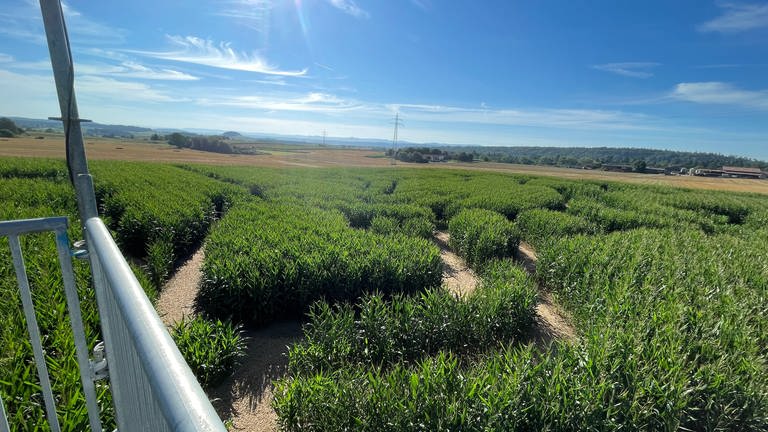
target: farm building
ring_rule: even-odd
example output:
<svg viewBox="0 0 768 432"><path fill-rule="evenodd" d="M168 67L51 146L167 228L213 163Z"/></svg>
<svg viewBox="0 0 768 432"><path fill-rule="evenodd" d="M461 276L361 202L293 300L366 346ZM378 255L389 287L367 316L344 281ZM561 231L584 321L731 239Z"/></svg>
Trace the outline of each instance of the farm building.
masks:
<svg viewBox="0 0 768 432"><path fill-rule="evenodd" d="M723 166L722 168L723 176L729 177L746 178L755 178L764 179L768 177L768 173L764 172L759 168L751 168L739 167Z"/></svg>
<svg viewBox="0 0 768 432"><path fill-rule="evenodd" d="M424 155L424 158L430 162L441 162L445 161L445 155L441 154L428 154Z"/></svg>
<svg viewBox="0 0 768 432"><path fill-rule="evenodd" d="M721 177L725 174L723 170L711 169L698 168L696 169L692 169L688 172L695 176L714 177Z"/></svg>

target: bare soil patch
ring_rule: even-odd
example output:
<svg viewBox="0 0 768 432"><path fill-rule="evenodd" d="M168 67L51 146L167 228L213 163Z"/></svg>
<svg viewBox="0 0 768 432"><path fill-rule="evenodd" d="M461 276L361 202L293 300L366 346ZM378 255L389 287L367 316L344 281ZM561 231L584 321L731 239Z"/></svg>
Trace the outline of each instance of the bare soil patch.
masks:
<svg viewBox="0 0 768 432"><path fill-rule="evenodd" d="M556 339L569 341L573 341L577 339L577 333L567 314L555 301L550 292L542 291L540 295L539 303L536 306L536 324L531 335L534 342L540 346L546 346Z"/></svg>
<svg viewBox="0 0 768 432"><path fill-rule="evenodd" d="M533 342L537 345L545 348L551 345L552 341L557 340L573 341L577 339L577 333L567 312L558 305L551 293L539 287L540 295L536 310L535 324L530 336ZM535 273L536 269L537 257L535 251L532 246L524 242L521 242L515 257L524 267L531 274Z"/></svg>
<svg viewBox="0 0 768 432"><path fill-rule="evenodd" d="M463 258L454 253L449 246L450 234L442 231L437 231L434 235L433 240L440 249L441 258L443 262L443 266L442 285L460 297L464 297L474 291L479 284L479 280L473 270L469 268Z"/></svg>
<svg viewBox="0 0 768 432"><path fill-rule="evenodd" d="M272 381L283 376L286 370L288 346L300 341L302 335L300 322L283 322L273 324L263 329L247 332L248 342L248 350L241 367L229 378L210 393L215 408L222 419L232 419L232 430L265 432L277 431L277 416L271 405L273 397Z"/></svg>

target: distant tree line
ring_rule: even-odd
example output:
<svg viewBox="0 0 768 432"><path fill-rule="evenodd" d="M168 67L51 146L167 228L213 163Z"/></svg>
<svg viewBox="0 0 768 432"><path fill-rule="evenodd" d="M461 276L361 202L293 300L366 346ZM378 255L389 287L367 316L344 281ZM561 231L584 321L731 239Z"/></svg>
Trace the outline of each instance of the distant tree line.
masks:
<svg viewBox="0 0 768 432"><path fill-rule="evenodd" d="M408 147L396 150L390 149L386 150L385 154L391 158L394 152L395 159L405 162L418 163L426 163L431 161L450 160L455 160L463 162L471 162L479 155L475 152L453 152L437 148L419 147Z"/></svg>
<svg viewBox="0 0 768 432"><path fill-rule="evenodd" d="M750 167L768 169L768 162L748 158L711 153L691 152L633 148L617 148L599 147L591 148L575 147L571 148L553 147L484 147L468 146L466 147L451 147L452 153L465 152L473 152L479 160L507 163L534 165L546 165L566 167L589 168L599 168L604 165L629 165L641 172L647 167L665 168L670 167L691 167L715 169L727 166Z"/></svg>
<svg viewBox="0 0 768 432"><path fill-rule="evenodd" d="M24 130L18 127L17 126L14 121L3 116L0 120L0 137L4 137L7 138L16 136L24 133Z"/></svg>
<svg viewBox="0 0 768 432"><path fill-rule="evenodd" d="M230 154L236 153L234 149L230 144L226 142L227 137L217 136L187 135L179 133L172 133L166 137L168 143L179 148L188 148L196 150L219 153ZM159 135L155 134L149 139L154 140L159 140Z"/></svg>

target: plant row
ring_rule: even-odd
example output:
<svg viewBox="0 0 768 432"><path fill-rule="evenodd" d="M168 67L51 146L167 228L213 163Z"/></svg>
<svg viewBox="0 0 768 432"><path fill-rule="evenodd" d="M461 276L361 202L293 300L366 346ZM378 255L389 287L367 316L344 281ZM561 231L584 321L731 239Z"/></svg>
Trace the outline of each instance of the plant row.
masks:
<svg viewBox="0 0 768 432"><path fill-rule="evenodd" d="M464 257L469 265L475 267L480 267L486 262L496 258L510 257L519 244L520 235L514 224L510 222L502 215L493 211L481 209L465 209L452 218L449 223L450 245L458 254Z"/></svg>
<svg viewBox="0 0 768 432"><path fill-rule="evenodd" d="M198 309L213 317L230 318L237 322L264 323L275 319L302 315L313 302L322 299L333 302L356 299L367 292L378 292L385 295L397 293L413 293L440 286L442 266L437 248L426 240L401 235L385 236L349 227L347 219L339 212L259 200L235 207L219 222L207 240L203 272L204 277L197 300Z"/></svg>
<svg viewBox="0 0 768 432"><path fill-rule="evenodd" d="M343 369L365 368L374 365L386 368L394 364L410 364L441 351L448 351L463 355L477 354L520 340L533 322L534 308L537 298L536 288L523 269L509 261L496 261L487 267L483 279L483 286L465 300L443 289L433 289L421 294L409 296L398 294L386 299L380 295L366 296L353 306L348 303L333 305L323 302L313 305L308 314L309 321L304 327L304 340L290 348L288 373L306 375Z"/></svg>

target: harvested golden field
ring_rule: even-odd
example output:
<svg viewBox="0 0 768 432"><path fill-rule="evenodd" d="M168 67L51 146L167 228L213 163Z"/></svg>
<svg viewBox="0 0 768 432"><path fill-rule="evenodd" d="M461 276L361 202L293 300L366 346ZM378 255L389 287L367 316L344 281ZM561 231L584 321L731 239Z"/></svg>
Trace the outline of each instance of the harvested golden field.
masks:
<svg viewBox="0 0 768 432"><path fill-rule="evenodd" d="M149 141L105 138L85 138L88 159L98 160L150 161L180 163L201 163L219 165L247 165L271 167L321 167L344 166L386 166L389 159L365 157L382 155L377 151L311 147L304 148L297 146L295 151L283 145L278 150L272 150L269 146L265 146L265 151L270 154L258 155L231 155L186 149L178 149L165 143L154 143ZM43 140L27 137L0 139L0 156L42 157L47 158L65 158L64 139L60 136L46 136Z"/></svg>
<svg viewBox="0 0 768 432"><path fill-rule="evenodd" d="M382 157L382 152L378 150L340 148L323 148L315 146L293 146L276 143L260 144L256 148L269 154L255 155L231 155L176 148L169 145L140 140L101 138L86 138L86 149L89 159L100 160L150 161L176 163L201 163L219 165L238 165L270 167L390 167L390 159ZM538 175L572 179L605 180L644 184L664 185L696 189L748 192L768 194L768 180L730 179L686 176L670 176L585 170L545 166L523 165L485 162L463 163L410 164L398 162L397 168L452 168ZM45 135L44 140L31 137L9 138L0 139L0 156L65 158L63 137L55 135Z"/></svg>

